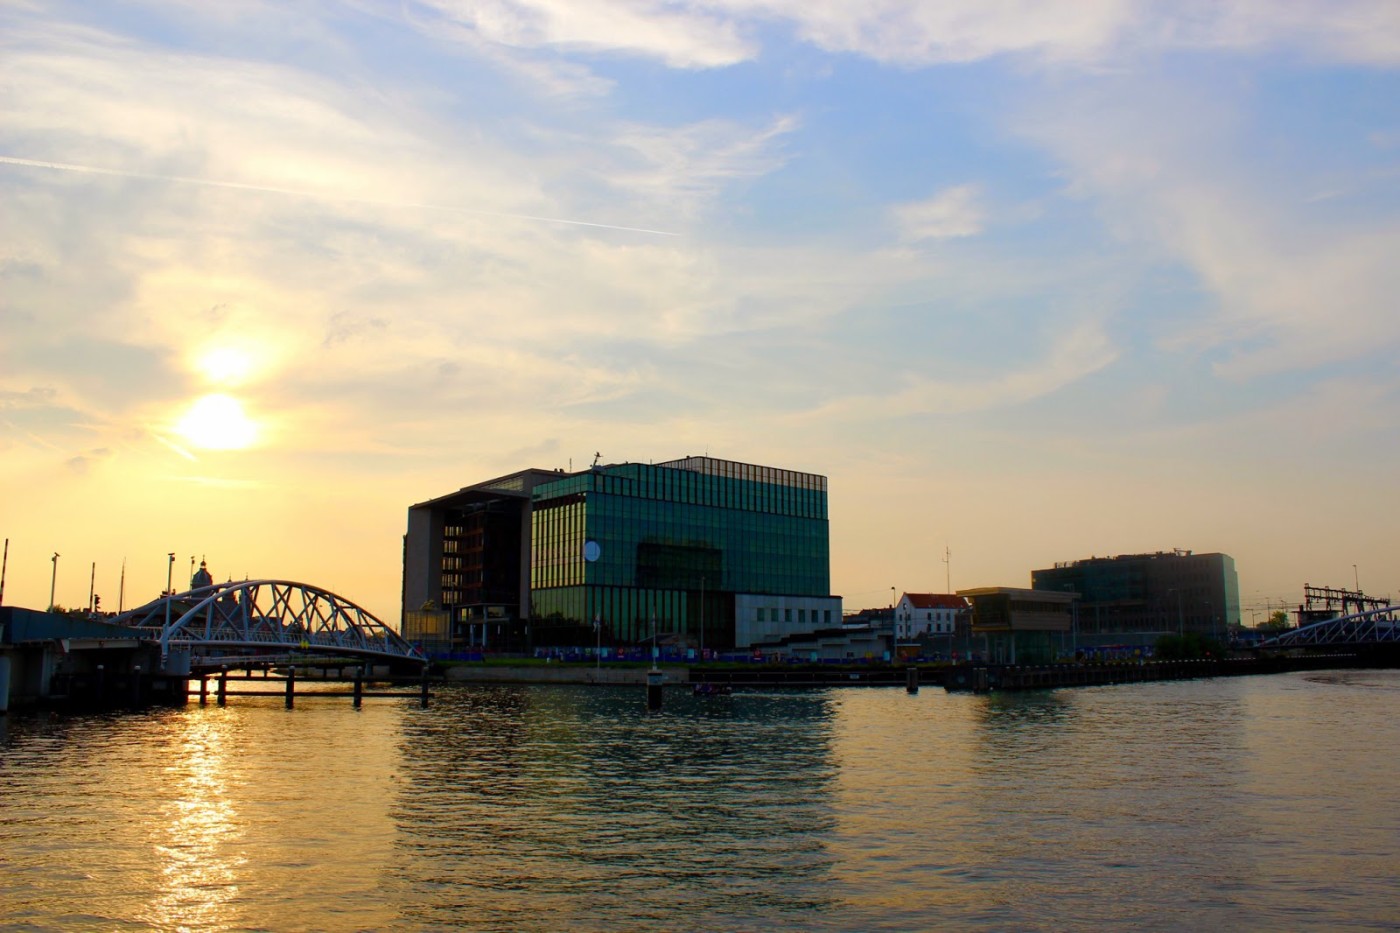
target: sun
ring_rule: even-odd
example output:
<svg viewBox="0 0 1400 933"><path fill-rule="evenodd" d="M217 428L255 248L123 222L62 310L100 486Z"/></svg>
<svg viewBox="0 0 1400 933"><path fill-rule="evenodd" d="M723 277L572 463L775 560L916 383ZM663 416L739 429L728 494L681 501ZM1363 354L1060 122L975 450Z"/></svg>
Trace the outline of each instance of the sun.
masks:
<svg viewBox="0 0 1400 933"><path fill-rule="evenodd" d="M177 424L176 431L194 446L206 450L236 450L251 446L257 438L257 425L246 414L241 403L233 397L222 394L210 394L197 399Z"/></svg>

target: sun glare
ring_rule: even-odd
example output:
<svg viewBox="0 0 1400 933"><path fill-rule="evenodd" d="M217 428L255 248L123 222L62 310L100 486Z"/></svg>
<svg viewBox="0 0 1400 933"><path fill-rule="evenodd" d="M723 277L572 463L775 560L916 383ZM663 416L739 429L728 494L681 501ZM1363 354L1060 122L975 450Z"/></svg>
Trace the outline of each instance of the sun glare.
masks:
<svg viewBox="0 0 1400 933"><path fill-rule="evenodd" d="M194 446L206 450L230 450L247 448L256 440L257 426L245 413L240 402L231 396L220 394L202 396L193 403L188 411L176 426L176 431Z"/></svg>

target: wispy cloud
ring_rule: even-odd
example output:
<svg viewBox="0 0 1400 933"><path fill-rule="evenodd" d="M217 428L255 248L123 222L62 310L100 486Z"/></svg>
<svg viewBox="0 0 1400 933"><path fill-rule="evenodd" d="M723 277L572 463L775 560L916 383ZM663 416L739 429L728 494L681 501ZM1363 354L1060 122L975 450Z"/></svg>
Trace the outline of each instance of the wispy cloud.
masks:
<svg viewBox="0 0 1400 933"><path fill-rule="evenodd" d="M926 200L893 206L892 212L904 238L913 241L974 236L982 232L985 220L978 185L965 184L946 189Z"/></svg>

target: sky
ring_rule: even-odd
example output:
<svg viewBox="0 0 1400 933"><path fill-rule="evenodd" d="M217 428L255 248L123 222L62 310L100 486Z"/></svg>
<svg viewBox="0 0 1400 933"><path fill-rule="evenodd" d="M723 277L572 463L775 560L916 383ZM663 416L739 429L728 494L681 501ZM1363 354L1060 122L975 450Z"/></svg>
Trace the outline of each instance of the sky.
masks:
<svg viewBox="0 0 1400 933"><path fill-rule="evenodd" d="M899 0L405 0L0 2L0 536L9 539L5 605L86 605L92 577L105 609L142 602L189 575L191 558L206 558L216 579L285 578L331 589L397 626L407 506L516 469L712 456L828 475L833 589L850 609L889 604L890 593L1029 584L1031 569L1080 558L1181 548L1234 556L1246 623L1318 584L1400 596L1400 369L1400 8L1393 1Z"/></svg>

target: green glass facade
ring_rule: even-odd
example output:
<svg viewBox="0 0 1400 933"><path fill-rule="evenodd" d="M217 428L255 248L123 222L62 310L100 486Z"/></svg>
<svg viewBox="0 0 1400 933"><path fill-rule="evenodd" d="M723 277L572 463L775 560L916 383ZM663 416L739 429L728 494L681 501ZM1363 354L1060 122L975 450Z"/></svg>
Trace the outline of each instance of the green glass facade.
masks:
<svg viewBox="0 0 1400 933"><path fill-rule="evenodd" d="M1077 560L1032 572L1032 587L1038 590L1072 591L1080 594L1077 628L1081 636L1114 636L1137 633L1193 632L1216 638L1226 637L1229 626L1239 625L1240 615L1237 571L1232 557L1221 553L1195 554L1189 551L1170 551Z"/></svg>
<svg viewBox="0 0 1400 933"><path fill-rule="evenodd" d="M592 621L600 620L609 644L640 643L656 631L714 647L734 644L734 595L749 594L825 597L830 593L827 494L824 476L707 458L691 458L662 464L623 464L601 467L537 486L532 493L530 582L533 620L556 632L571 626L592 632Z"/></svg>

